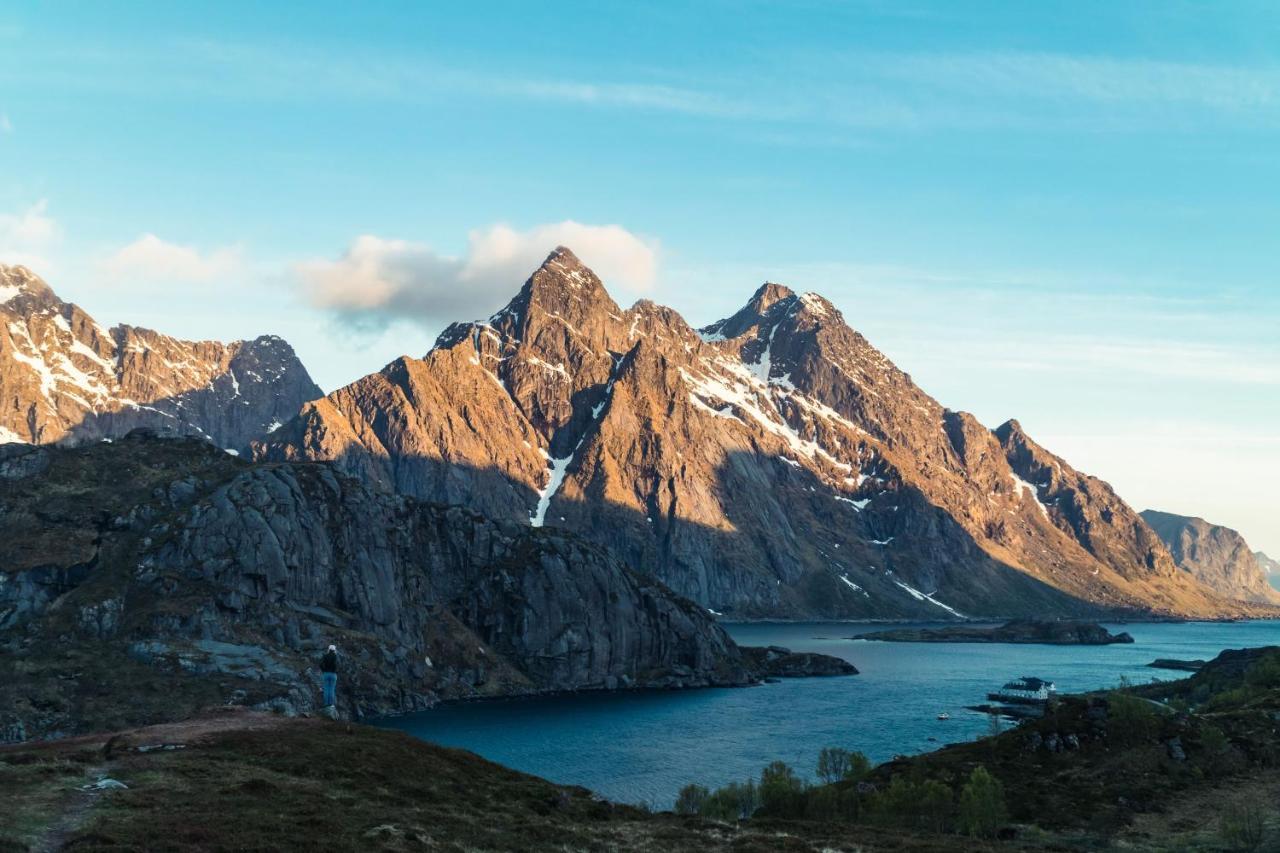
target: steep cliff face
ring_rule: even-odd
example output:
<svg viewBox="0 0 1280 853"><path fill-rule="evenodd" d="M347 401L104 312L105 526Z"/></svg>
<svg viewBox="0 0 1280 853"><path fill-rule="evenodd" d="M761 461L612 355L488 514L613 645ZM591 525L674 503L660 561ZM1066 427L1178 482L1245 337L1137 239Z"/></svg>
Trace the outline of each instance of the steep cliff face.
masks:
<svg viewBox="0 0 1280 853"><path fill-rule="evenodd" d="M1122 611L1223 617L1248 609L1222 599L1175 567L1165 547L1105 483L1078 473L1026 437L1014 421L993 433L967 414L944 409L846 323L838 310L823 298L767 283L735 315L697 332L672 310L643 301L624 311L610 299L601 281L565 248L554 251L506 308L484 322L453 325L423 359L406 358L304 407L298 417L254 447L257 459L329 460L365 481L427 499L468 505L488 515L536 526L561 526L597 541L628 563L717 612L742 616L958 618L963 615L1080 615Z"/></svg>
<svg viewBox="0 0 1280 853"><path fill-rule="evenodd" d="M295 414L304 402L322 396L287 342L273 335L232 343L182 341L150 330L124 325L105 330L78 306L61 301L45 283L23 266L0 266L0 441L42 443L118 437L139 426L206 437L221 447L244 451L250 442Z"/></svg>
<svg viewBox="0 0 1280 853"><path fill-rule="evenodd" d="M63 449L9 445L0 452L0 648L28 674L75 649L88 650L94 660L126 660L153 669L199 675L224 702L246 689L255 700L305 710L316 702L316 654L331 641L344 652L342 706L365 714L416 709L444 699L557 690L745 684L759 673L705 611L649 578L630 571L603 550L565 532L532 529L525 523L490 521L467 509L425 504L406 496L377 492L320 464L247 464L194 439L163 439L134 434L121 441ZM29 731L71 728L82 717L65 697L42 701L5 694L9 714L25 720Z"/></svg>
<svg viewBox="0 0 1280 853"><path fill-rule="evenodd" d="M1269 584L1267 571L1241 535L1233 529L1209 523L1203 519L1144 509L1141 516L1168 546L1179 567L1222 595L1237 600L1266 603L1280 603L1280 594Z"/></svg>

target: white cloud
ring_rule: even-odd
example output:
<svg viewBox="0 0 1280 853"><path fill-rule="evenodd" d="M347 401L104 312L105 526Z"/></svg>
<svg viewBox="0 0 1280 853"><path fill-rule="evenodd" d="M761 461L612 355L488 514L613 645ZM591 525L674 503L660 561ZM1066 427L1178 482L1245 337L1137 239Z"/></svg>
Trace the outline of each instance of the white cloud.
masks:
<svg viewBox="0 0 1280 853"><path fill-rule="evenodd" d="M115 278L136 278L150 281L183 282L206 282L215 280L237 272L241 266L241 253L239 247L225 247L203 253L196 248L169 243L150 233L146 233L130 244L121 248L103 261L101 265L108 274Z"/></svg>
<svg viewBox="0 0 1280 853"><path fill-rule="evenodd" d="M11 119L7 113L0 113L0 135L6 135L14 133L14 128Z"/></svg>
<svg viewBox="0 0 1280 853"><path fill-rule="evenodd" d="M47 214L47 200L42 199L21 213L13 214L0 214L0 263L23 264L39 274L51 266L46 253L58 239L61 233L57 222Z"/></svg>
<svg viewBox="0 0 1280 853"><path fill-rule="evenodd" d="M463 258L444 255L423 244L368 235L357 238L337 260L316 260L297 265L294 272L312 304L335 311L344 321L379 326L401 318L434 325L488 315L510 299L551 250L560 244L570 248L603 279L615 298L625 302L651 290L656 273L657 245L617 225L587 225L568 220L520 231L502 224L469 233L469 247Z"/></svg>

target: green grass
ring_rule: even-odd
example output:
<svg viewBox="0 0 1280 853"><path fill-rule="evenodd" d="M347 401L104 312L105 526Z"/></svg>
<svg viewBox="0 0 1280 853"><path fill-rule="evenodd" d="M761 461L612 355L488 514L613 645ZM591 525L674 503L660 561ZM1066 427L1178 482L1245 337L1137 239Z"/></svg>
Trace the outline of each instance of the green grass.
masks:
<svg viewBox="0 0 1280 853"><path fill-rule="evenodd" d="M396 732L351 724L236 714L236 718L264 721L268 727L207 734L178 751L138 753L117 745L108 759L103 750L104 735L91 745L57 744L0 750L0 802L17 804L6 816L3 846L23 850L86 796L74 790L96 766L131 787L101 795L60 840L76 851L368 850L493 851L718 851L740 853L843 851L950 851L996 849L967 840L885 828L798 821L760 820L742 824L651 813L636 807L609 803L580 788L559 785L496 765L468 752L434 746ZM151 743L161 734L132 734L127 743ZM1001 849L1057 849L1015 844Z"/></svg>

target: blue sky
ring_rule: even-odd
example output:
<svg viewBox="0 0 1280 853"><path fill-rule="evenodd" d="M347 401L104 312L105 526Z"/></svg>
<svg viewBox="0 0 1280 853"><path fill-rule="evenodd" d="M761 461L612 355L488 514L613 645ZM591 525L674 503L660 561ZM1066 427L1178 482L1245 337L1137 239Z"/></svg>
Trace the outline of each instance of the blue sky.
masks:
<svg viewBox="0 0 1280 853"><path fill-rule="evenodd" d="M765 278L820 292L943 403L995 424L1015 415L1040 440L1079 467L1108 479L1134 504L1199 515L1240 528L1255 546L1280 553L1280 342L1280 14L1271 3L798 3L180 4L16 3L0 10L0 259L25 261L102 321L144 323L178 335L227 338L274 332L288 336L326 390L356 378L402 353L421 354L447 320L489 312L518 287L530 259L566 235L624 302L641 295L675 306L699 324L733 312Z"/></svg>

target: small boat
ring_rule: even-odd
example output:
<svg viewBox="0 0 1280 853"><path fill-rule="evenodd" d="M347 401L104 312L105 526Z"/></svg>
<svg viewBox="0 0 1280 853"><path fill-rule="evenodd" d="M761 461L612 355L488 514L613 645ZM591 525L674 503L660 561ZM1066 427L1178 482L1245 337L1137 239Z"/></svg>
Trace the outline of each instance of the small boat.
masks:
<svg viewBox="0 0 1280 853"><path fill-rule="evenodd" d="M937 715L937 719L941 721L950 720L950 715L946 712L942 712Z"/></svg>

